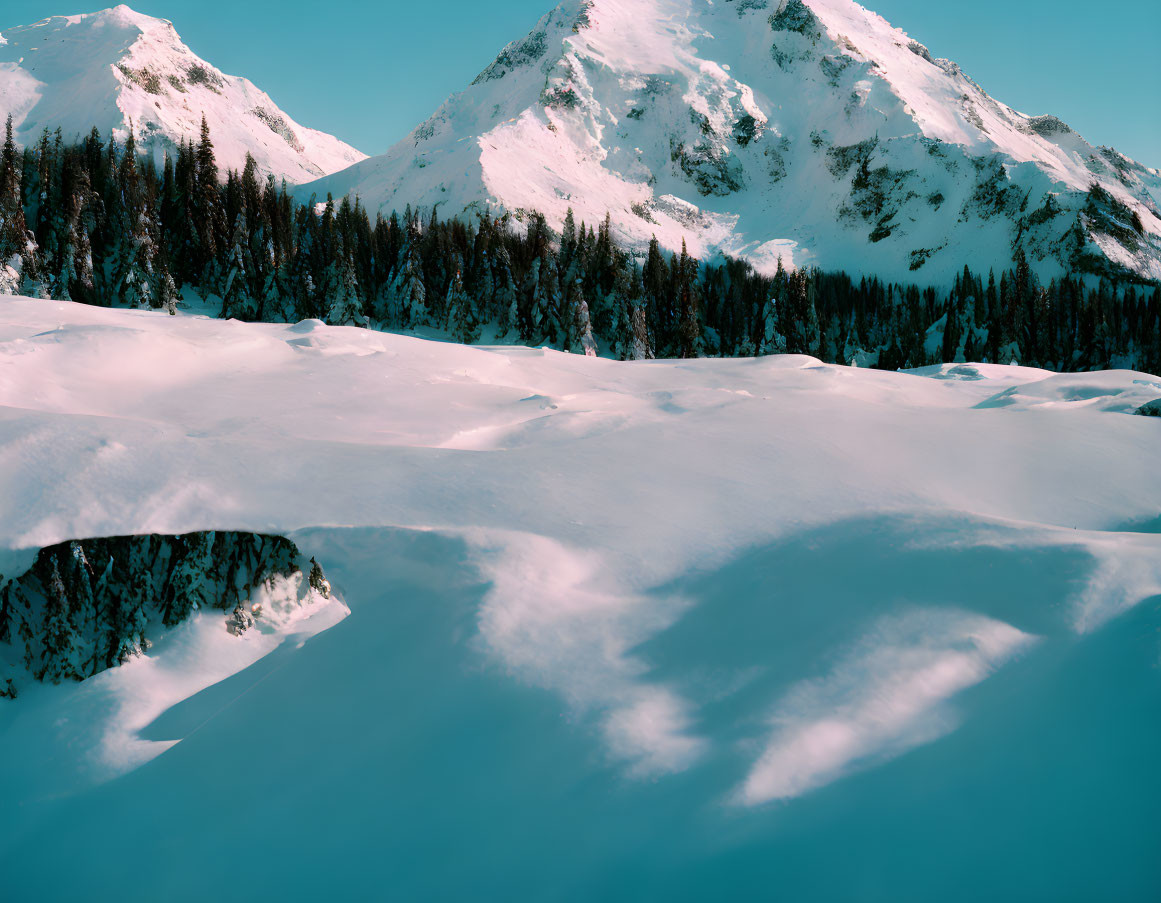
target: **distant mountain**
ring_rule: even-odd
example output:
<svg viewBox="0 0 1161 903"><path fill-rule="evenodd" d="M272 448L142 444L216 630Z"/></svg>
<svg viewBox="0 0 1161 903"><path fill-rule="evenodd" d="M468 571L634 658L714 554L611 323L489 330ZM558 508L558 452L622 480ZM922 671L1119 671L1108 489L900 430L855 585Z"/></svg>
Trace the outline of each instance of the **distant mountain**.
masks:
<svg viewBox="0 0 1161 903"><path fill-rule="evenodd" d="M183 138L198 137L202 114L209 123L219 162L223 167L242 168L247 151L253 155L262 171L296 183L310 180L365 159L365 155L335 137L297 124L264 92L244 78L226 75L193 53L181 40L170 21L144 16L123 5L93 14L52 17L37 23L0 31L0 121L11 113L20 143L35 142L44 128L61 128L66 140L88 133L95 124L106 137L111 129L124 139L132 122L139 146L160 155Z"/></svg>
<svg viewBox="0 0 1161 903"><path fill-rule="evenodd" d="M1095 147L1057 118L1022 114L989 96L953 62L938 58L877 15L847 0L566 0L521 40L508 45L477 79L388 152L302 188L303 195L356 192L370 208L437 207L442 214L542 211L558 229L569 206L590 225L609 214L619 238L641 246L653 235L672 250L687 239L692 253L705 258L719 252L745 257L769 271L777 260L921 281L945 280L969 262L973 268L1008 265L1020 245L1042 277L1068 268L1161 278L1161 175L1109 148Z"/></svg>

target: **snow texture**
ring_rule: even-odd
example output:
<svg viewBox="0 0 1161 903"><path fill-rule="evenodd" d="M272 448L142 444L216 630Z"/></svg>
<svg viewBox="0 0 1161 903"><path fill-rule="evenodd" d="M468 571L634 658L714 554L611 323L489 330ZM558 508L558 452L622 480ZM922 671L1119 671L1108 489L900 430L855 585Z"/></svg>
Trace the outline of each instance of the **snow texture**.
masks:
<svg viewBox="0 0 1161 903"><path fill-rule="evenodd" d="M752 899L776 891L790 899L1154 899L1159 888L1161 543L1160 422L1132 414L1161 392L1161 378L1131 371L1062 375L1013 366L957 364L898 374L825 365L808 357L626 363L536 349L463 346L318 323L248 324L12 298L0 302L0 571L17 574L34 549L70 538L230 529L285 535L322 565L344 604L301 608L306 618L278 631L230 636L217 613L196 616L144 655L77 685L39 686L0 704L0 869L8 900L321 898Z"/></svg>

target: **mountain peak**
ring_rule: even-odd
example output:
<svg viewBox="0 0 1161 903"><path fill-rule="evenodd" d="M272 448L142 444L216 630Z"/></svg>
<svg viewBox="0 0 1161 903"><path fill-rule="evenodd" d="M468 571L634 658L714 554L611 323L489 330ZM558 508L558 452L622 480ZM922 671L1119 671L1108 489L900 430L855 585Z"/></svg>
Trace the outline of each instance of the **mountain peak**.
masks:
<svg viewBox="0 0 1161 903"><path fill-rule="evenodd" d="M303 182L341 169L366 157L331 135L301 126L280 110L271 98L246 79L227 75L195 54L183 43L172 22L142 14L123 4L92 13L51 17L30 25L6 29L0 39L0 118L12 114L17 140L26 145L36 140L43 128L60 128L67 140L86 135L93 126L124 139L132 122L140 148L157 156L173 150L181 139L197 139L203 114L211 128L220 165L239 170L250 152L262 171L292 182Z"/></svg>
<svg viewBox="0 0 1161 903"><path fill-rule="evenodd" d="M65 28L74 27L69 37L75 41L81 33L76 30L77 25L82 31L94 29L117 29L145 33L167 32L176 37L176 31L171 21L140 13L124 3L116 6L86 13L52 16L26 26L17 26L4 30L5 37L31 37L50 38L54 34L59 35Z"/></svg>
<svg viewBox="0 0 1161 903"><path fill-rule="evenodd" d="M1029 117L993 98L951 61L939 59L900 29L851 0L566 0L503 50L466 90L456 95L389 152L303 189L307 192L357 193L370 207L439 206L444 216L465 211L522 217L540 210L558 230L568 209L590 224L610 215L618 239L640 247L655 237L674 251L685 241L696 257L739 256L768 271L783 262L872 273L888 278L945 280L961 269L966 258L1006 267L1019 245L1043 276L1078 266L1123 268L1150 278L1161 277L1161 186L1155 174L1117 154L1094 147L1054 117Z"/></svg>
<svg viewBox="0 0 1161 903"><path fill-rule="evenodd" d="M79 21L90 19L94 21L109 22L139 27L143 29L161 26L173 27L169 20L153 17L136 11L126 4L121 4L91 13L65 17L74 21Z"/></svg>

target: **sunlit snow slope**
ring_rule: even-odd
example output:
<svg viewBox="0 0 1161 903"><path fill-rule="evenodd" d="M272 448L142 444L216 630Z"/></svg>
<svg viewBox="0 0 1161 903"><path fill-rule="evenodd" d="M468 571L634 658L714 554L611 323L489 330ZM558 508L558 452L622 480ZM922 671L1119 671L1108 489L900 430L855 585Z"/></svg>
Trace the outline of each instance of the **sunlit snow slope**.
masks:
<svg viewBox="0 0 1161 903"><path fill-rule="evenodd" d="M914 281L945 281L969 263L973 268L1007 267L1018 244L1045 278L1067 268L1092 271L1123 270L1161 278L1161 175L1109 148L1095 147L1054 116L1027 116L990 97L966 74L852 0L567 0L542 19L528 36L507 46L482 74L391 150L304 188L302 195L355 192L372 208L437 207L445 217L467 210L517 215L539 210L558 229L569 207L592 226L609 214L621 239L641 246L653 236L675 251L685 238L696 257L725 253L746 258L771 271L778 260Z"/></svg>
<svg viewBox="0 0 1161 903"><path fill-rule="evenodd" d="M284 534L321 563L343 602L280 634L230 636L218 617L192 620L140 658L76 686L31 686L15 700L0 699L0 871L5 901L87 900L424 899L1155 900L1161 887L1161 469L1161 421L1130 413L1161 393L1161 377L1126 371L1073 375L971 363L900 374L828 366L806 357L625 363L525 348L468 347L317 323L255 325L28 300L0 299L0 572L11 575L30 549L76 537L231 528Z"/></svg>
<svg viewBox="0 0 1161 903"><path fill-rule="evenodd" d="M182 140L198 139L203 114L210 127L220 167L240 170L249 151L262 171L298 184L338 170L364 159L366 155L328 134L301 126L280 110L271 98L245 78L226 75L191 52L168 21L146 16L122 5L93 14L52 17L31 25L7 28L0 32L0 121L11 113L19 142L32 145L44 131L60 128L66 141L87 135L95 125L106 139L111 130L124 141L132 124L139 145L159 156Z"/></svg>

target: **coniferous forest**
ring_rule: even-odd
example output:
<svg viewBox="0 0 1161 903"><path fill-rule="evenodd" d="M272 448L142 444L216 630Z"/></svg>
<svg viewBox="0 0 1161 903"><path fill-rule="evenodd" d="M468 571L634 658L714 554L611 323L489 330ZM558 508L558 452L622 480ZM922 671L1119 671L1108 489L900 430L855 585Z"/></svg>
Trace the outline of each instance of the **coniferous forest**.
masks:
<svg viewBox="0 0 1161 903"><path fill-rule="evenodd" d="M1126 367L1161 373L1161 289L1155 284L1097 282L1077 274L1040 285L1019 248L1010 266L997 272L971 259L943 290L813 270L782 271L763 277L742 261L701 262L688 255L663 252L655 240L644 254L619 247L604 224L575 223L570 213L559 236L537 214L469 223L406 211L372 218L356 199L300 204L282 183L260 178L254 162L221 178L208 128L159 165L139 154L132 136L122 143L94 132L75 146L46 131L35 146L17 149L9 119L0 162L0 292L101 305L176 310L190 290L222 316L251 321L295 321L306 318L391 330L432 329L460 342L509 341L629 359L803 353L826 360L892 369L955 361L1017 362L1061 371Z"/></svg>

